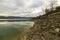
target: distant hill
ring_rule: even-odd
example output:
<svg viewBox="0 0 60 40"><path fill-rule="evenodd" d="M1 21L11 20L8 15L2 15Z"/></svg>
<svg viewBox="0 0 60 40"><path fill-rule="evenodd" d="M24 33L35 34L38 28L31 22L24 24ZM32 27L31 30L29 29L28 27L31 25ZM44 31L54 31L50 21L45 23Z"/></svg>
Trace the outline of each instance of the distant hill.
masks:
<svg viewBox="0 0 60 40"><path fill-rule="evenodd" d="M0 19L31 19L35 17L25 17L13 16L0 16Z"/></svg>

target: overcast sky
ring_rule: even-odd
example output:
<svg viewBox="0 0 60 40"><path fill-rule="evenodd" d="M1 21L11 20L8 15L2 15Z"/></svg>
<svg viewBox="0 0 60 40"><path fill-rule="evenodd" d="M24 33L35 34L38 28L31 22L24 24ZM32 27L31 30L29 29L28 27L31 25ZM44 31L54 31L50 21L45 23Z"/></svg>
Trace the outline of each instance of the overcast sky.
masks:
<svg viewBox="0 0 60 40"><path fill-rule="evenodd" d="M34 17L39 15L43 15L42 8L44 9L46 6L47 5L49 5L51 1L49 0L0 0L0 16L22 16L27 17L25 16ZM57 4L60 6L60 1L58 0Z"/></svg>

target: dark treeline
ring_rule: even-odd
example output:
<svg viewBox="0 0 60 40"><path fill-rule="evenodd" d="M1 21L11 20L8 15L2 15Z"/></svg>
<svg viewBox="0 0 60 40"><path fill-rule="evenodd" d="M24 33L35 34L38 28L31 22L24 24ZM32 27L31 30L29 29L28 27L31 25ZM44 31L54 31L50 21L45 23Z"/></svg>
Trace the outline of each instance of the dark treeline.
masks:
<svg viewBox="0 0 60 40"><path fill-rule="evenodd" d="M43 17L44 18L49 15L53 13L55 13L60 12L60 6L59 6L54 9L56 10L50 9L45 9L45 13L47 13L45 15L39 16L38 16L35 18L33 19L38 19L42 18L42 17L43 16Z"/></svg>
<svg viewBox="0 0 60 40"><path fill-rule="evenodd" d="M33 19L35 17L20 17L16 16L18 17L14 16L0 16L0 19Z"/></svg>
<svg viewBox="0 0 60 40"><path fill-rule="evenodd" d="M46 9L45 11L47 16L48 15L52 13L60 12L60 6L58 6L58 8L57 6L55 10L51 9L50 11Z"/></svg>

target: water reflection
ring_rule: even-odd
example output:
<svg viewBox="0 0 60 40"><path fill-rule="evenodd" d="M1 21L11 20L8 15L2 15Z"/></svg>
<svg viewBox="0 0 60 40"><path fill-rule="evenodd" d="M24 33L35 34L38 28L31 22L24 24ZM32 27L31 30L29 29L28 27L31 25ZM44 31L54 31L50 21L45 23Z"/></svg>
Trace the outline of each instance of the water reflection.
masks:
<svg viewBox="0 0 60 40"><path fill-rule="evenodd" d="M27 30L31 27L33 26L34 22L30 21L31 22L25 21L26 22L20 21L22 22L0 22L0 40L18 40L16 39L20 36Z"/></svg>

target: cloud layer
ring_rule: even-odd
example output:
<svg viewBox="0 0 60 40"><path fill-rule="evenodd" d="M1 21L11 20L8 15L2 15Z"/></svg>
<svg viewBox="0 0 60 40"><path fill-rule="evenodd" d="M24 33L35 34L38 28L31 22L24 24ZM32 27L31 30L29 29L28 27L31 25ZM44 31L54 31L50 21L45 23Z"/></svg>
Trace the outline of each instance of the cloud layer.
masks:
<svg viewBox="0 0 60 40"><path fill-rule="evenodd" d="M0 16L25 16L26 17L27 16L31 17L30 16L32 17L40 15L43 15L44 14L42 10L42 8L45 8L47 4L48 6L50 4L50 0L0 0ZM58 0L57 4L60 6L60 1ZM6 15L4 15L4 14L5 14Z"/></svg>

